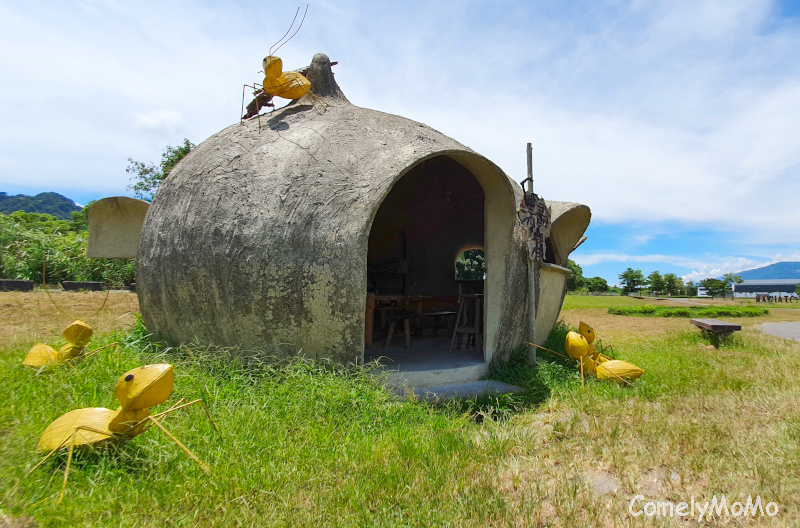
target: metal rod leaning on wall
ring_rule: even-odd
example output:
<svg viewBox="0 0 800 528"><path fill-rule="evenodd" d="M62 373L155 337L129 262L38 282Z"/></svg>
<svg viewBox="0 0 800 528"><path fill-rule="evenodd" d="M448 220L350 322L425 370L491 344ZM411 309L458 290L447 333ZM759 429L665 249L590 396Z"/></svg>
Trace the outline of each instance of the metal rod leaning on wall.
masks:
<svg viewBox="0 0 800 528"><path fill-rule="evenodd" d="M528 332L528 336L530 343L535 342L536 303L538 290L538 267L535 260L532 255L528 252ZM523 188L523 192L533 193L532 147L530 141L527 145L527 178L525 181L527 189ZM536 347L529 345L529 361L531 364L535 363L537 354Z"/></svg>

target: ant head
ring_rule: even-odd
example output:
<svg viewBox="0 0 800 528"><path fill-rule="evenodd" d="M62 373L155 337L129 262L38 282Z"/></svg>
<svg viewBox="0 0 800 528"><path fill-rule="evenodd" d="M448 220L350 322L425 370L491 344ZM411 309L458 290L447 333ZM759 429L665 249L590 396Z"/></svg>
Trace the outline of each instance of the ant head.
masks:
<svg viewBox="0 0 800 528"><path fill-rule="evenodd" d="M586 339L588 343L592 343L595 338L595 334L593 328L583 322L580 322L579 329L582 336Z"/></svg>
<svg viewBox="0 0 800 528"><path fill-rule="evenodd" d="M273 78L279 77L282 73L282 60L278 57L271 55L264 57L262 62L262 66L266 76Z"/></svg>
<svg viewBox="0 0 800 528"><path fill-rule="evenodd" d="M129 411L145 409L161 404L171 395L174 387L174 371L171 364L153 364L143 366L126 372L117 382L115 388L115 394L122 407Z"/></svg>
<svg viewBox="0 0 800 528"><path fill-rule="evenodd" d="M93 331L89 325L80 320L76 320L64 330L63 335L69 342L79 346L84 346L91 338Z"/></svg>

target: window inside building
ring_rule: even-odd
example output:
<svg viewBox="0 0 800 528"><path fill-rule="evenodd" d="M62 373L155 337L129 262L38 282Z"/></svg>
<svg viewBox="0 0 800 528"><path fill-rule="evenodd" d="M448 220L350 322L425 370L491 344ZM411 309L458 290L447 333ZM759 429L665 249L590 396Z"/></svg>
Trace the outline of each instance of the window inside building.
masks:
<svg viewBox="0 0 800 528"><path fill-rule="evenodd" d="M482 281L485 277L485 258L483 249L470 249L461 253L456 260L455 269L455 276L457 281Z"/></svg>

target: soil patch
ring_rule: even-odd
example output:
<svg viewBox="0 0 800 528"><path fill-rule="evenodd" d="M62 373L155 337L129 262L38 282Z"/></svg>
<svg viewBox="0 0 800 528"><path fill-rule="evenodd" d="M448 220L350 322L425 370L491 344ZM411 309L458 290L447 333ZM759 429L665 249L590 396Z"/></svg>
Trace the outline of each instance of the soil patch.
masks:
<svg viewBox="0 0 800 528"><path fill-rule="evenodd" d="M48 294L41 290L31 292L0 292L0 319L3 323L0 327L0 348L25 348L36 342L51 342L61 338L61 332L75 319L82 319L91 326L96 334L109 332L130 327L135 321L135 314L139 314L138 298L135 294L128 292L52 292Z"/></svg>

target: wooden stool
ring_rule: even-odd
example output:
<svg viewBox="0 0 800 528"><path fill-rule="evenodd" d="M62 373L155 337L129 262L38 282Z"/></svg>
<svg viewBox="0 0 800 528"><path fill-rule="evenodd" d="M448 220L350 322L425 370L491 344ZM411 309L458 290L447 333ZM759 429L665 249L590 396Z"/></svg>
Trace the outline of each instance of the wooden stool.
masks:
<svg viewBox="0 0 800 528"><path fill-rule="evenodd" d="M391 344L396 325L399 321L403 321L403 329L405 341L405 349L411 349L411 336L410 319L417 314L395 314L390 317L391 322L388 331L384 348L388 348Z"/></svg>

